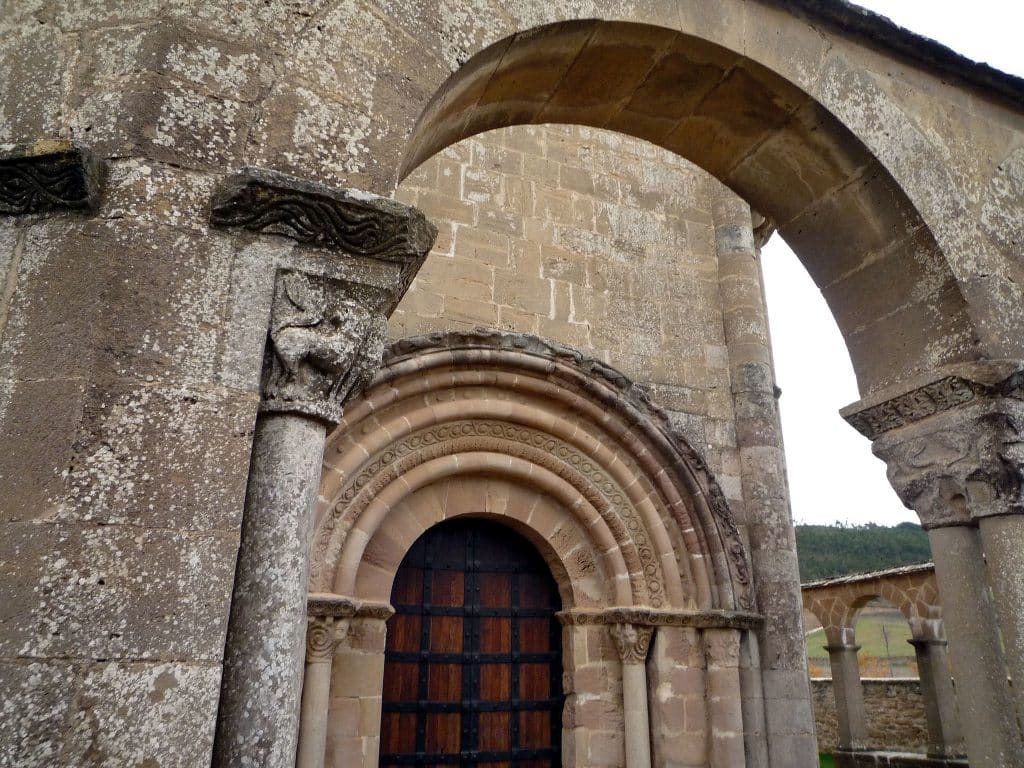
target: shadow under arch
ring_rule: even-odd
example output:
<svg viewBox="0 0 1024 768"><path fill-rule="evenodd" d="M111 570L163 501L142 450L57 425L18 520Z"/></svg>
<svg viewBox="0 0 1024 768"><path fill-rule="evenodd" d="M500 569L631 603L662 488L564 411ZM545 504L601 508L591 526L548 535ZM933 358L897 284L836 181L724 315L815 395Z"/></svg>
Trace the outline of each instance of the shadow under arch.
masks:
<svg viewBox="0 0 1024 768"><path fill-rule="evenodd" d="M545 25L504 38L473 56L436 92L415 125L400 173L401 179L436 152L476 133L519 124L574 123L621 132L653 143L685 157L726 184L775 223L825 296L848 348L862 396L941 365L979 358L977 339L961 288L933 235L903 189L861 139L804 90L760 64L722 46L668 28L636 23L583 20Z"/></svg>

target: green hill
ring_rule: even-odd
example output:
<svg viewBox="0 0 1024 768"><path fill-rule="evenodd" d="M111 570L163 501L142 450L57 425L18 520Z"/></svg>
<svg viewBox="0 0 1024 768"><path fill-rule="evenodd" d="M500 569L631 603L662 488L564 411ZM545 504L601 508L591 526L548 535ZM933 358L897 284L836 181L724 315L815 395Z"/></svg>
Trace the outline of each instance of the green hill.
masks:
<svg viewBox="0 0 1024 768"><path fill-rule="evenodd" d="M893 527L870 524L855 526L796 525L796 538L801 581L805 582L931 561L931 554L926 532L917 524L906 522Z"/></svg>

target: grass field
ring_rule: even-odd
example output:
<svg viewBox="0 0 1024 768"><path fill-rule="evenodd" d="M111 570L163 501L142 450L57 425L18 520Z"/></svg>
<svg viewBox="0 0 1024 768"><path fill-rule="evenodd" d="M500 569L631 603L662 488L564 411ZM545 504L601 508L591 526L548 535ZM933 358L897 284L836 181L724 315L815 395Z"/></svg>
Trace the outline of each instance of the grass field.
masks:
<svg viewBox="0 0 1024 768"><path fill-rule="evenodd" d="M834 768L834 764L833 757L828 754L820 754L820 768Z"/></svg>
<svg viewBox="0 0 1024 768"><path fill-rule="evenodd" d="M917 677L917 671L912 648L907 642L911 637L909 625L901 613L894 608L867 606L859 612L855 627L856 643L861 646L858 656L863 676L870 677L880 676ZM826 643L824 631L819 629L807 635L807 652L813 675L815 670L828 676L828 655L824 647Z"/></svg>

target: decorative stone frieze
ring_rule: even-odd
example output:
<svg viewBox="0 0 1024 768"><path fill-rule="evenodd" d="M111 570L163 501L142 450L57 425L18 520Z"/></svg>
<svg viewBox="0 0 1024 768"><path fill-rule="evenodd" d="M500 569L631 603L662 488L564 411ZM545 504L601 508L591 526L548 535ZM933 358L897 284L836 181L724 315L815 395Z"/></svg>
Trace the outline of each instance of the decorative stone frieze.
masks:
<svg viewBox="0 0 1024 768"><path fill-rule="evenodd" d="M980 517L1024 513L1024 499L1021 494L1024 483L1024 401L1003 398L976 402L957 410L947 411L941 418L907 428L875 441L872 452L888 464L888 479L905 505L918 513L925 528L967 524Z"/></svg>
<svg viewBox="0 0 1024 768"><path fill-rule="evenodd" d="M951 367L942 375L934 377L907 391L896 393L887 393L852 404L842 409L841 414L846 421L866 437L873 440L887 433L978 400L999 398L1024 399L1024 371L1018 363L1002 361L991 363L974 363Z"/></svg>
<svg viewBox="0 0 1024 768"><path fill-rule="evenodd" d="M631 624L637 626L658 627L687 627L697 629L725 628L734 629L758 629L764 622L764 618L757 614L735 611L681 611L661 610L639 607L616 607L596 610L580 609L558 612L557 617L562 625L570 626Z"/></svg>
<svg viewBox="0 0 1024 768"><path fill-rule="evenodd" d="M98 204L101 166L86 149L65 141L43 141L28 145L0 145L0 214L16 215L53 211L92 212Z"/></svg>
<svg viewBox="0 0 1024 768"><path fill-rule="evenodd" d="M357 190L336 189L283 174L255 168L247 168L223 181L212 197L211 226L242 228L253 232L282 235L304 244L337 251L354 256L369 257L401 266L400 284L384 314L389 315L403 295L432 247L437 231L418 210L391 200Z"/></svg>
<svg viewBox="0 0 1024 768"><path fill-rule="evenodd" d="M984 386L956 376L949 376L913 390L874 406L846 416L846 421L866 437L874 439L890 431L951 409L975 399L984 393Z"/></svg>
<svg viewBox="0 0 1024 768"><path fill-rule="evenodd" d="M344 401L358 393L376 372L384 346L387 318L366 294L363 287L350 282L292 270L281 270L277 276L269 335L263 372L261 410L268 412L299 413L334 425L340 420Z"/></svg>

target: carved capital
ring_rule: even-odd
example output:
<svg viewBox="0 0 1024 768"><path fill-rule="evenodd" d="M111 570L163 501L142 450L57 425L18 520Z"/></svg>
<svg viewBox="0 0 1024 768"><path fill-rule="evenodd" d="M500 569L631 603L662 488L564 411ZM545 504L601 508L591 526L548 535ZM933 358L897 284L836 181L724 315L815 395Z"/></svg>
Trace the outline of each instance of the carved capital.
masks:
<svg viewBox="0 0 1024 768"><path fill-rule="evenodd" d="M347 637L349 629L349 620L328 616L312 616L307 619L306 652L306 663L326 662L331 660L339 644Z"/></svg>
<svg viewBox="0 0 1024 768"><path fill-rule="evenodd" d="M0 214L17 215L50 211L90 212L97 207L99 194L100 166L88 151L69 142L57 141L43 141L28 145L0 145Z"/></svg>
<svg viewBox="0 0 1024 768"><path fill-rule="evenodd" d="M379 367L386 334L386 319L381 308L375 307L372 298L364 295L365 288L349 282L293 270L280 270L277 275L270 327L263 370L261 410L266 412L297 413L334 425L341 419L344 402L359 393Z"/></svg>
<svg viewBox="0 0 1024 768"><path fill-rule="evenodd" d="M646 659L653 633L653 627L637 625L628 623L619 623L610 625L609 630L621 660L625 664L643 664Z"/></svg>
<svg viewBox="0 0 1024 768"><path fill-rule="evenodd" d="M1017 514L1024 512L1024 436L1024 402L1011 398L986 399L947 413L937 418L893 432L873 443L874 454L886 462L888 479L904 504L917 512L925 528L970 524L976 518L994 515Z"/></svg>

